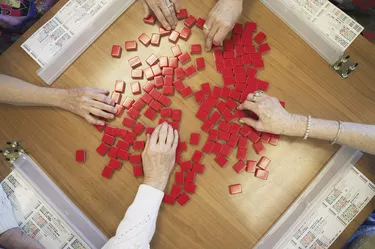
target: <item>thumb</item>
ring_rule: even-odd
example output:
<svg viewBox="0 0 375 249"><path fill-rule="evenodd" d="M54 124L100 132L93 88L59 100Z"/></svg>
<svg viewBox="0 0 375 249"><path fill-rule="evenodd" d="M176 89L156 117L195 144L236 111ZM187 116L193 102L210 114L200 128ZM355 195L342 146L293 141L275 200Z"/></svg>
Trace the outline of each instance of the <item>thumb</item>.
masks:
<svg viewBox="0 0 375 249"><path fill-rule="evenodd" d="M251 118L242 118L238 121L242 124L247 124L247 125L252 127L254 128L258 127L259 121L255 120Z"/></svg>
<svg viewBox="0 0 375 249"><path fill-rule="evenodd" d="M215 35L213 41L214 44L217 45L222 45L223 42L230 30L226 28L222 27L221 27Z"/></svg>

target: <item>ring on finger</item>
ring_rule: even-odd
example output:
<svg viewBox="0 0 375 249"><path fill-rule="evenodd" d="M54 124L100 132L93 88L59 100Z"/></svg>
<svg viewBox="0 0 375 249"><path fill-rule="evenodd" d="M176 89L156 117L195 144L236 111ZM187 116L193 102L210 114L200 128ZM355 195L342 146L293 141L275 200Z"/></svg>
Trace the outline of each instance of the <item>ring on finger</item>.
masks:
<svg viewBox="0 0 375 249"><path fill-rule="evenodd" d="M203 29L209 31L211 30L206 26L208 25L204 24Z"/></svg>
<svg viewBox="0 0 375 249"><path fill-rule="evenodd" d="M263 92L261 91L256 91L252 97L251 102L254 102L255 103L257 99L263 95Z"/></svg>

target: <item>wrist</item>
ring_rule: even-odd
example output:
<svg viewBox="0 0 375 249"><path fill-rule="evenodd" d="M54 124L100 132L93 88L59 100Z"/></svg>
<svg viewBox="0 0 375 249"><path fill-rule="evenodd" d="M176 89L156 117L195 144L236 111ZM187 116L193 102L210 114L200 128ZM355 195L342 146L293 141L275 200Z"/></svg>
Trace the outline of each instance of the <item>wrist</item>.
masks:
<svg viewBox="0 0 375 249"><path fill-rule="evenodd" d="M300 137L304 137L307 127L307 122L308 118L306 116L294 114L291 114L290 123L289 128L285 131L285 135L292 136Z"/></svg>
<svg viewBox="0 0 375 249"><path fill-rule="evenodd" d="M50 88L46 88L45 98L46 104L46 105L51 106L57 107L64 108L64 103L66 103L66 100L68 96L68 90L64 89L58 89Z"/></svg>
<svg viewBox="0 0 375 249"><path fill-rule="evenodd" d="M164 192L165 189L168 182L168 178L164 177L153 178L151 177L145 177L144 180L143 184L150 186L159 190L163 192Z"/></svg>

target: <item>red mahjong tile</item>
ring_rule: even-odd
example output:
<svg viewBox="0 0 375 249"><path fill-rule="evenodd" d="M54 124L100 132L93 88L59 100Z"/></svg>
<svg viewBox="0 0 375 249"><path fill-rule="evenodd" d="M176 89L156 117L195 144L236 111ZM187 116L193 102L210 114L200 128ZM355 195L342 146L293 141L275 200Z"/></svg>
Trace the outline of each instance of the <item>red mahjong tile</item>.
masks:
<svg viewBox="0 0 375 249"><path fill-rule="evenodd" d="M107 134L104 134L101 141L109 145L113 145L115 141L115 137L112 136Z"/></svg>
<svg viewBox="0 0 375 249"><path fill-rule="evenodd" d="M196 185L192 183L186 183L184 186L184 190L188 193L195 193L196 189Z"/></svg>
<svg viewBox="0 0 375 249"><path fill-rule="evenodd" d="M180 110L173 110L172 115L172 120L175 121L181 121L182 111Z"/></svg>
<svg viewBox="0 0 375 249"><path fill-rule="evenodd" d="M172 108L161 108L160 115L161 113L161 117L171 117L172 115Z"/></svg>
<svg viewBox="0 0 375 249"><path fill-rule="evenodd" d="M155 85L152 81L148 81L143 87L143 90L148 93L153 89L154 89Z"/></svg>
<svg viewBox="0 0 375 249"><path fill-rule="evenodd" d="M143 19L145 23L149 24L153 24L151 25L155 24L156 20L156 19L155 15L151 14L149 15L145 18Z"/></svg>
<svg viewBox="0 0 375 249"><path fill-rule="evenodd" d="M256 169L256 167L257 161L249 160L247 162L246 172L253 173L255 173Z"/></svg>
<svg viewBox="0 0 375 249"><path fill-rule="evenodd" d="M252 60L253 67L257 69L260 68L260 69L264 68L264 64L263 60L254 60L256 61Z"/></svg>
<svg viewBox="0 0 375 249"><path fill-rule="evenodd" d="M133 82L129 85L131 85L131 90L134 95L142 93L141 92L140 84L137 80L137 82Z"/></svg>
<svg viewBox="0 0 375 249"><path fill-rule="evenodd" d="M225 110L227 111L224 111L222 115L223 115L224 119L228 122L232 121L235 117L234 116L230 110Z"/></svg>
<svg viewBox="0 0 375 249"><path fill-rule="evenodd" d="M201 90L202 91L198 91L194 92L195 99L197 103L200 103L204 101L205 99L205 95L203 91Z"/></svg>
<svg viewBox="0 0 375 249"><path fill-rule="evenodd" d="M145 68L144 70L143 68L143 73L147 80L152 80L154 78L154 74L151 68Z"/></svg>
<svg viewBox="0 0 375 249"><path fill-rule="evenodd" d="M190 161L181 162L180 164L180 168L182 171L186 171L191 170L192 166L192 162L189 160Z"/></svg>
<svg viewBox="0 0 375 249"><path fill-rule="evenodd" d="M145 147L145 142L143 141L134 141L133 145L132 145L134 150L143 150Z"/></svg>
<svg viewBox="0 0 375 249"><path fill-rule="evenodd" d="M117 109L117 113L116 111L115 115L117 117L121 116L124 110L124 106L116 104L115 107Z"/></svg>
<svg viewBox="0 0 375 249"><path fill-rule="evenodd" d="M202 130L206 132L210 132L209 131L212 127L214 125L211 121L207 120L208 121L205 121L201 127Z"/></svg>
<svg viewBox="0 0 375 249"><path fill-rule="evenodd" d="M269 133L263 132L265 133L262 133L261 137L261 141L265 143L269 143L269 142L271 138L271 134Z"/></svg>
<svg viewBox="0 0 375 249"><path fill-rule="evenodd" d="M247 148L248 146L248 140L244 137L240 137L238 143L238 147L241 148Z"/></svg>
<svg viewBox="0 0 375 249"><path fill-rule="evenodd" d="M185 78L185 74L184 70L180 67L175 69L176 78L179 80Z"/></svg>
<svg viewBox="0 0 375 249"><path fill-rule="evenodd" d="M200 134L198 133L192 133L190 137L190 144L194 145L198 145L199 143L200 138Z"/></svg>
<svg viewBox="0 0 375 249"><path fill-rule="evenodd" d="M151 40L144 32L143 34L138 37L139 41L145 46L148 46L150 44Z"/></svg>
<svg viewBox="0 0 375 249"><path fill-rule="evenodd" d="M129 152L125 150L119 149L117 156L119 159L127 161L129 158L130 153Z"/></svg>
<svg viewBox="0 0 375 249"><path fill-rule="evenodd" d="M276 146L278 144L280 137L280 135L272 134L270 139L268 143L274 146Z"/></svg>
<svg viewBox="0 0 375 249"><path fill-rule="evenodd" d="M246 167L246 164L241 160L239 160L233 167L233 168L238 174L242 172Z"/></svg>
<svg viewBox="0 0 375 249"><path fill-rule="evenodd" d="M253 146L254 149L257 154L259 155L265 152L266 150L262 142L259 141L259 142L254 143Z"/></svg>
<svg viewBox="0 0 375 249"><path fill-rule="evenodd" d="M203 57L199 58L196 58L196 64L197 70L200 70L205 68L205 61Z"/></svg>
<svg viewBox="0 0 375 249"><path fill-rule="evenodd" d="M155 100L159 100L158 99L161 95L161 94L158 90L154 88L154 90L153 88L149 94L151 95L151 98L152 96Z"/></svg>
<svg viewBox="0 0 375 249"><path fill-rule="evenodd" d="M228 99L230 94L230 88L226 87L223 87L220 94L220 98L224 99Z"/></svg>
<svg viewBox="0 0 375 249"><path fill-rule="evenodd" d="M247 148L239 148L238 147L237 152L236 158L241 160L245 160L247 155Z"/></svg>
<svg viewBox="0 0 375 249"><path fill-rule="evenodd" d="M213 141L217 142L215 141L217 141L219 137L218 136L218 130L215 130L213 129L209 131L209 135L208 140Z"/></svg>
<svg viewBox="0 0 375 249"><path fill-rule="evenodd" d="M174 87L172 86L163 86L163 94L168 95L173 95L174 93Z"/></svg>
<svg viewBox="0 0 375 249"><path fill-rule="evenodd" d="M149 64L149 66L153 66L154 65L159 61L158 57L154 54L151 54L146 60L147 64Z"/></svg>
<svg viewBox="0 0 375 249"><path fill-rule="evenodd" d="M234 89L231 89L230 94L230 98L234 99L235 100L239 101L241 96L241 92L238 91Z"/></svg>
<svg viewBox="0 0 375 249"><path fill-rule="evenodd" d="M190 46L190 50L191 54L200 54L202 51L202 46L199 44L193 44Z"/></svg>
<svg viewBox="0 0 375 249"><path fill-rule="evenodd" d="M135 133L129 131L129 133L128 131L124 140L125 141L129 143L130 144L132 144L134 142L136 135Z"/></svg>
<svg viewBox="0 0 375 249"><path fill-rule="evenodd" d="M227 144L224 144L220 152L220 154L226 157L228 157L231 152L233 148Z"/></svg>
<svg viewBox="0 0 375 249"><path fill-rule="evenodd" d="M257 169L256 169L255 173L255 177L265 180L267 180L269 173L268 171L263 170L259 168Z"/></svg>
<svg viewBox="0 0 375 249"><path fill-rule="evenodd" d="M142 123L138 123L133 127L132 132L133 132L137 135L141 134L145 129L145 127Z"/></svg>
<svg viewBox="0 0 375 249"><path fill-rule="evenodd" d="M128 150L130 145L129 144L128 142L122 140L118 140L117 144L116 145L117 148L124 150Z"/></svg>
<svg viewBox="0 0 375 249"><path fill-rule="evenodd" d="M247 78L246 74L242 73L244 74L236 74L235 77L235 81L238 82L246 82ZM246 88L246 85L245 86Z"/></svg>
<svg viewBox="0 0 375 249"><path fill-rule="evenodd" d="M228 141L230 134L228 131L220 130L218 132L218 138L222 140Z"/></svg>
<svg viewBox="0 0 375 249"><path fill-rule="evenodd" d="M184 64L190 61L191 59L191 58L188 52L184 52L186 53L183 53L179 56L178 57L179 61L183 64Z"/></svg>
<svg viewBox="0 0 375 249"><path fill-rule="evenodd" d="M171 67L175 69L178 67L178 58L174 57L169 57L169 67Z"/></svg>
<svg viewBox="0 0 375 249"><path fill-rule="evenodd" d="M188 86L182 89L181 90L180 92L183 97L186 98L192 94L193 93L191 88L192 87Z"/></svg>
<svg viewBox="0 0 375 249"><path fill-rule="evenodd" d="M130 41L125 41L125 49L128 51L136 51L137 49L137 42L134 40Z"/></svg>
<svg viewBox="0 0 375 249"><path fill-rule="evenodd" d="M203 145L202 151L206 153L211 153L213 149L215 144L211 141L207 141L204 146Z"/></svg>
<svg viewBox="0 0 375 249"><path fill-rule="evenodd" d="M224 61L224 65L225 69L232 69L233 67L233 59L225 59Z"/></svg>
<svg viewBox="0 0 375 249"><path fill-rule="evenodd" d="M251 58L249 54L245 54L243 57L243 61L244 65L251 65L252 63Z"/></svg>
<svg viewBox="0 0 375 249"><path fill-rule="evenodd" d="M185 193L184 193L177 198L177 202L182 206L186 204L190 199L190 197Z"/></svg>
<svg viewBox="0 0 375 249"><path fill-rule="evenodd" d="M175 175L175 182L178 184L183 185L185 180L184 172L176 172Z"/></svg>
<svg viewBox="0 0 375 249"><path fill-rule="evenodd" d="M243 30L243 25L244 24L236 23L233 29L233 34L242 34Z"/></svg>
<svg viewBox="0 0 375 249"><path fill-rule="evenodd" d="M168 194L164 194L164 196L162 202L167 204L174 205L175 201L176 198L173 196Z"/></svg>
<svg viewBox="0 0 375 249"><path fill-rule="evenodd" d="M232 147L233 147L233 148L237 146L238 140L239 142L240 137L235 134L231 133L227 144Z"/></svg>
<svg viewBox="0 0 375 249"><path fill-rule="evenodd" d="M158 112L161 108L162 107L161 103L157 102L159 101L154 100L150 103L149 107Z"/></svg>
<svg viewBox="0 0 375 249"><path fill-rule="evenodd" d="M159 32L160 36L163 36L161 37L169 35L171 32L171 30L167 30L163 27L159 27Z"/></svg>
<svg viewBox="0 0 375 249"><path fill-rule="evenodd" d="M240 184L232 184L234 185L229 185L229 192L231 195L238 194L242 193L242 185Z"/></svg>
<svg viewBox="0 0 375 249"><path fill-rule="evenodd" d="M206 167L202 164L198 163L194 163L193 166L192 171L196 173L203 173L205 168Z"/></svg>
<svg viewBox="0 0 375 249"><path fill-rule="evenodd" d="M131 108L126 112L128 116L134 119L137 119L138 118L140 114L139 115L139 111L132 107L133 108Z"/></svg>
<svg viewBox="0 0 375 249"><path fill-rule="evenodd" d="M161 88L164 84L164 78L161 76L156 76L154 79L156 89L157 88Z"/></svg>
<svg viewBox="0 0 375 249"><path fill-rule="evenodd" d="M195 23L196 22L196 18L194 16L190 15L188 17L184 22L184 23L187 27L192 28L192 27Z"/></svg>
<svg viewBox="0 0 375 249"><path fill-rule="evenodd" d="M182 188L176 184L173 184L171 191L171 192L170 194L176 198L177 197L180 195Z"/></svg>
<svg viewBox="0 0 375 249"><path fill-rule="evenodd" d="M223 78L229 78L233 77L233 72L232 68L228 68L230 69L224 69L221 73Z"/></svg>
<svg viewBox="0 0 375 249"><path fill-rule="evenodd" d="M117 147L111 147L109 151L108 152L107 156L111 158L116 158L119 150Z"/></svg>
<svg viewBox="0 0 375 249"><path fill-rule="evenodd" d="M122 162L113 158L111 158L108 164L108 166L114 169L119 170L121 168L122 164Z"/></svg>
<svg viewBox="0 0 375 249"><path fill-rule="evenodd" d="M231 77L225 78L224 79L224 85L227 86L232 85L236 83L234 76Z"/></svg>
<svg viewBox="0 0 375 249"><path fill-rule="evenodd" d="M84 150L76 150L76 162L85 162L86 160L86 151Z"/></svg>
<svg viewBox="0 0 375 249"><path fill-rule="evenodd" d="M244 46L244 53L247 54L251 54L256 53L256 47L253 45L248 45Z"/></svg>
<svg viewBox="0 0 375 249"><path fill-rule="evenodd" d="M228 122L222 121L221 121L219 125L219 129L221 130L228 131L230 130L231 126Z"/></svg>
<svg viewBox="0 0 375 249"><path fill-rule="evenodd" d="M155 46L159 46L160 42L160 36L161 38L160 34L154 33L153 33L151 37L151 45Z"/></svg>
<svg viewBox="0 0 375 249"><path fill-rule="evenodd" d="M260 140L260 136L253 130L252 131L248 133L247 138L251 141L253 142L251 143L256 143Z"/></svg>
<svg viewBox="0 0 375 249"><path fill-rule="evenodd" d="M214 111L209 118L210 121L214 124L215 124L220 120L221 116L221 114L219 112L215 111Z"/></svg>
<svg viewBox="0 0 375 249"><path fill-rule="evenodd" d="M167 56L163 56L159 57L159 64L160 68L167 67L169 66L169 61Z"/></svg>
<svg viewBox="0 0 375 249"><path fill-rule="evenodd" d="M185 27L181 30L180 35L180 36L183 40L187 41L191 34L191 29L190 29L186 27Z"/></svg>
<svg viewBox="0 0 375 249"><path fill-rule="evenodd" d="M114 169L112 167L106 166L105 166L102 172L102 176L108 179L112 176Z"/></svg>
<svg viewBox="0 0 375 249"><path fill-rule="evenodd" d="M135 103L134 103L132 108L137 109L135 110L140 111L146 104L143 100L139 98Z"/></svg>
<svg viewBox="0 0 375 249"><path fill-rule="evenodd" d="M143 176L143 167L139 165L131 167L133 168L133 174L135 177L139 177Z"/></svg>
<svg viewBox="0 0 375 249"><path fill-rule="evenodd" d="M201 88L204 93L207 94L211 94L211 88L209 83L207 82L202 84L201 83Z"/></svg>
<svg viewBox="0 0 375 249"><path fill-rule="evenodd" d="M147 127L146 130L146 134L147 134L151 135L153 132L155 128L149 127Z"/></svg>
<svg viewBox="0 0 375 249"><path fill-rule="evenodd" d="M133 69L131 72L131 77L134 79L143 79L143 70L139 69Z"/></svg>
<svg viewBox="0 0 375 249"><path fill-rule="evenodd" d="M164 67L162 71L162 73L164 76L167 75L173 75L174 71L175 70L171 67Z"/></svg>
<svg viewBox="0 0 375 249"><path fill-rule="evenodd" d="M135 122L135 120L130 118L124 117L123 121L122 122L123 125L129 128L132 128L134 126Z"/></svg>
<svg viewBox="0 0 375 249"><path fill-rule="evenodd" d="M187 146L186 142L179 142L177 149L179 151L186 151L187 150Z"/></svg>
<svg viewBox="0 0 375 249"><path fill-rule="evenodd" d="M201 18L198 18L196 22L196 26L201 29L203 29L204 26L206 22L207 21Z"/></svg>
<svg viewBox="0 0 375 249"><path fill-rule="evenodd" d="M148 105L153 99L150 94L146 93L144 93L141 97L140 99L145 103Z"/></svg>
<svg viewBox="0 0 375 249"><path fill-rule="evenodd" d="M124 92L125 88L125 81L117 80L115 84L115 92L122 93Z"/></svg>
<svg viewBox="0 0 375 249"><path fill-rule="evenodd" d="M184 71L187 77L188 77L196 73L196 69L195 69L194 65L191 65L189 66L185 68L184 67Z"/></svg>
<svg viewBox="0 0 375 249"><path fill-rule="evenodd" d="M129 162L134 165L138 165L138 164L142 163L142 159L140 154L139 156L138 154L136 155L130 155L129 158Z"/></svg>
<svg viewBox="0 0 375 249"><path fill-rule="evenodd" d="M175 45L177 46L174 46L171 48L172 54L176 57L180 56L182 53L181 49L180 49L179 45Z"/></svg>
<svg viewBox="0 0 375 249"><path fill-rule="evenodd" d="M215 157L215 161L223 168L225 167L228 162L228 159L224 157L225 156L219 154L219 155Z"/></svg>
<svg viewBox="0 0 375 249"><path fill-rule="evenodd" d="M263 155L257 164L258 167L264 170L267 170L271 161L270 159L264 156Z"/></svg>
<svg viewBox="0 0 375 249"><path fill-rule="evenodd" d="M107 152L109 149L111 147L104 143L101 143L96 150L98 154L101 154L99 155L104 156Z"/></svg>
<svg viewBox="0 0 375 249"><path fill-rule="evenodd" d="M253 39L257 44L259 44L263 43L263 42L266 38L267 37L266 34L260 31Z"/></svg>
<svg viewBox="0 0 375 249"><path fill-rule="evenodd" d="M268 43L263 43L265 44L261 44L258 48L258 52L262 53L262 54L269 51L271 49Z"/></svg>
<svg viewBox="0 0 375 249"><path fill-rule="evenodd" d="M154 120L155 119L157 114L153 109L149 107L145 112L144 115L151 120Z"/></svg>
<svg viewBox="0 0 375 249"><path fill-rule="evenodd" d="M160 76L162 73L161 67L157 64L155 66L154 64L151 68L153 75L154 76Z"/></svg>
<svg viewBox="0 0 375 249"><path fill-rule="evenodd" d="M239 124L235 123L234 122L231 126L230 130L228 131L233 134L237 134L241 128L241 126Z"/></svg>
<svg viewBox="0 0 375 249"><path fill-rule="evenodd" d="M216 108L222 113L228 109L228 108L225 103L225 102L221 100L216 104Z"/></svg>
<svg viewBox="0 0 375 249"><path fill-rule="evenodd" d="M107 123L103 124L105 125L94 125L95 128L100 132L104 130L107 125Z"/></svg>
<svg viewBox="0 0 375 249"><path fill-rule="evenodd" d="M195 179L196 173L192 171L187 171L186 176L185 182L188 183L193 183Z"/></svg>
<svg viewBox="0 0 375 249"><path fill-rule="evenodd" d="M159 102L164 106L169 106L171 104L172 100L166 96L162 94L161 94L159 98L158 99Z"/></svg>
<svg viewBox="0 0 375 249"><path fill-rule="evenodd" d="M170 41L173 43L177 43L178 39L179 39L180 33L174 30L172 30L168 39Z"/></svg>
<svg viewBox="0 0 375 249"><path fill-rule="evenodd" d="M195 116L201 120L204 121L206 121L209 114L207 114L209 113L202 110L198 110L198 111Z"/></svg>
<svg viewBox="0 0 375 249"><path fill-rule="evenodd" d="M219 155L221 152L223 148L223 145L220 143L215 143L211 151L213 154Z"/></svg>
<svg viewBox="0 0 375 249"><path fill-rule="evenodd" d="M246 137L251 131L252 133L252 129L251 127L247 125L243 125L239 132L242 136Z"/></svg>
<svg viewBox="0 0 375 249"><path fill-rule="evenodd" d="M251 32L255 32L257 28L257 24L254 22L246 22L245 27L245 31Z"/></svg>
<svg viewBox="0 0 375 249"><path fill-rule="evenodd" d="M173 86L173 76L174 78L173 74L171 75L165 75L164 80L164 85L167 86Z"/></svg>
<svg viewBox="0 0 375 249"><path fill-rule="evenodd" d="M234 50L232 49L230 50L228 50L224 51L223 56L225 59L234 59L235 57Z"/></svg>
<svg viewBox="0 0 375 249"><path fill-rule="evenodd" d="M113 45L112 47L111 56L114 58L120 58L121 56L122 51L122 47L118 45Z"/></svg>
<svg viewBox="0 0 375 249"><path fill-rule="evenodd" d="M117 104L119 104L121 100L122 96L122 94L117 92L112 92L111 97L115 102Z"/></svg>
<svg viewBox="0 0 375 249"><path fill-rule="evenodd" d="M181 9L176 15L177 19L182 20L180 19L184 19L188 17L188 13L186 9Z"/></svg>

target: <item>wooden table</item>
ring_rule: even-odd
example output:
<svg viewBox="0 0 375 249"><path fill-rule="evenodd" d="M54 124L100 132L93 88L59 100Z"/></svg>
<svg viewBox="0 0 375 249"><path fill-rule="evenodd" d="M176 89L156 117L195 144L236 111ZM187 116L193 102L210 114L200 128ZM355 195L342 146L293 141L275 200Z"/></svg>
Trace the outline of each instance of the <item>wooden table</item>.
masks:
<svg viewBox="0 0 375 249"><path fill-rule="evenodd" d="M198 190L186 207L162 205L156 233L152 242L152 248L190 248L237 248L251 248L283 213L321 169L339 147L332 147L326 142L283 137L278 147L267 146L267 155L273 160L269 180L263 181L245 173L238 176L230 166L222 170L213 160L213 156L205 156L203 162L206 166L205 173L197 178ZM95 151L102 135L82 119L65 111L51 108L0 106L0 140L2 144L11 139L19 139L39 163L42 168L87 216L108 236L113 236L117 226L127 208L131 204L142 179L134 179L129 163L109 181L100 176L101 170L108 160L97 155ZM367 123L375 123L375 71L373 65L375 54L374 46L360 36L348 51L360 65L357 71L347 80L343 80L333 72L324 60L259 1L246 1L240 21L252 20L257 22L260 29L267 33L272 50L265 58L266 69L258 74L259 78L272 82L268 93L287 102L287 110L294 113L310 114L316 117ZM122 44L125 40L136 39L142 31L150 35L157 27L143 24L141 4L137 3L130 8L69 67L52 86L64 88L88 86L112 89L115 81L120 78L130 83L128 59L135 53L124 53L121 59L110 58L111 44ZM38 66L19 46L55 13L67 0L62 0L55 6L0 58L0 73L5 73L39 85L45 85L36 75ZM173 107L183 109L183 120L180 130L181 139L187 140L191 132L200 131L201 122L193 117L198 106L192 98L185 100L178 93L173 99ZM207 66L206 70L184 82L195 90L204 82L208 81L213 85L222 85L221 77L213 67L213 57L211 53L203 53ZM184 6L195 16L207 17L215 1L184 0ZM332 248L339 248L375 207L374 199L340 237ZM171 44L163 37L160 48L150 47L146 50L141 44L137 53L144 61L152 51L157 55L170 55ZM365 155L358 166L371 180L375 182L374 156ZM180 40L179 44L183 50L187 50L190 43L202 43L203 32L195 27L188 43ZM78 165L74 160L75 149L87 149L89 159L85 165ZM231 197L228 193L228 184L241 183L245 192L241 195ZM197 147L193 146L182 156L188 160ZM253 151L249 150L248 158L259 159ZM235 152L231 152L230 165L235 163ZM203 134L199 149L208 136ZM147 120L142 116L142 122L152 125ZM120 125L121 119L117 119L113 124ZM177 30L182 28L181 21Z"/></svg>

